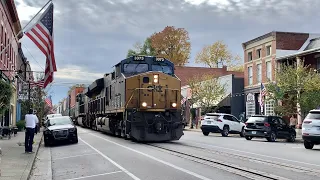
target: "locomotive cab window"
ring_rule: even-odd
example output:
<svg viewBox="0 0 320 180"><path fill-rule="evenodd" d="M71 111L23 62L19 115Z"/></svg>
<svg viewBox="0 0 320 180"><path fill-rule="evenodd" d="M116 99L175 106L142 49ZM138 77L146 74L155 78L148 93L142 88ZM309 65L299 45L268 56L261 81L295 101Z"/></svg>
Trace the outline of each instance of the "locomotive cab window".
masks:
<svg viewBox="0 0 320 180"><path fill-rule="evenodd" d="M159 64L153 64L151 68L153 72L154 71L158 71L162 72L166 74L173 74L172 67L171 67L167 65L161 64L163 65Z"/></svg>
<svg viewBox="0 0 320 180"><path fill-rule="evenodd" d="M131 74L140 73L147 72L148 70L148 64L144 63L137 64L135 63L126 63L125 65L124 63L123 69L123 73L127 74Z"/></svg>

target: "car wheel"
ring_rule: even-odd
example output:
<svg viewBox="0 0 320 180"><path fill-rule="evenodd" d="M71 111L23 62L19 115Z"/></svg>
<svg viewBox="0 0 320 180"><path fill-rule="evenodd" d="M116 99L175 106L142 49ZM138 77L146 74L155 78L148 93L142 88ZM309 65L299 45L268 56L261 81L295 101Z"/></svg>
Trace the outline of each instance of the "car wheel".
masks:
<svg viewBox="0 0 320 180"><path fill-rule="evenodd" d="M49 144L48 140L44 140L44 146L47 147L49 146Z"/></svg>
<svg viewBox="0 0 320 180"><path fill-rule="evenodd" d="M271 136L266 139L270 142L275 142L276 140L276 136L275 132L271 132L270 135Z"/></svg>
<svg viewBox="0 0 320 180"><path fill-rule="evenodd" d="M250 136L245 136L245 139L248 140L252 140L252 137Z"/></svg>
<svg viewBox="0 0 320 180"><path fill-rule="evenodd" d="M208 136L209 134L209 132L203 132L204 137L205 136Z"/></svg>
<svg viewBox="0 0 320 180"><path fill-rule="evenodd" d="M228 126L224 126L222 132L221 133L223 137L227 137L229 133L229 127Z"/></svg>
<svg viewBox="0 0 320 180"><path fill-rule="evenodd" d="M240 136L243 137L245 136L245 132L244 127L243 127L240 133Z"/></svg>
<svg viewBox="0 0 320 180"><path fill-rule="evenodd" d="M74 143L78 143L78 138L77 136L74 140Z"/></svg>
<svg viewBox="0 0 320 180"><path fill-rule="evenodd" d="M288 139L286 140L289 142L295 142L295 139L296 137L294 133L291 133Z"/></svg>
<svg viewBox="0 0 320 180"><path fill-rule="evenodd" d="M307 149L312 149L314 147L314 143L306 141L304 141L304 147Z"/></svg>

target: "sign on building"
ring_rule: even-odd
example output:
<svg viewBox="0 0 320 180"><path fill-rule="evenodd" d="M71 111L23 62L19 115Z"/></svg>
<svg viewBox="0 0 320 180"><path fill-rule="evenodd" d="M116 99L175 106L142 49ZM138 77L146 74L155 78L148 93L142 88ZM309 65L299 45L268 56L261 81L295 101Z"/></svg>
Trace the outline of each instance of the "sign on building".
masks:
<svg viewBox="0 0 320 180"><path fill-rule="evenodd" d="M249 117L255 114L255 95L252 93L248 93L246 97L246 117Z"/></svg>

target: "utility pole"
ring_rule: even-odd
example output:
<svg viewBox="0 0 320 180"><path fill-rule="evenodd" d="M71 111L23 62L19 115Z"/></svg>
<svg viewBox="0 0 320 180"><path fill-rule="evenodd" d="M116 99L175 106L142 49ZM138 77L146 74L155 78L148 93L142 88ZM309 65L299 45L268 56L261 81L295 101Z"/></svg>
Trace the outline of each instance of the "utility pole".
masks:
<svg viewBox="0 0 320 180"><path fill-rule="evenodd" d="M28 110L32 109L31 108L31 99L30 101L31 97L31 92L30 81L28 81Z"/></svg>
<svg viewBox="0 0 320 180"><path fill-rule="evenodd" d="M70 108L71 104L71 95L68 95L68 102L69 106L68 104L69 108L69 118L71 115L70 109L72 108Z"/></svg>

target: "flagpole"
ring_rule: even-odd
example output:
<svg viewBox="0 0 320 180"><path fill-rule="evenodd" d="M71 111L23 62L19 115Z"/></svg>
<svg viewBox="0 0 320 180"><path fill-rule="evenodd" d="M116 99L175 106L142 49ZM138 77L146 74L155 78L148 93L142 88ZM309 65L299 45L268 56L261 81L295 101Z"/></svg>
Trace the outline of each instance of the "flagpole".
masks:
<svg viewBox="0 0 320 180"><path fill-rule="evenodd" d="M51 1L52 3L52 0L49 0L36 14L21 30L14 36L14 40L15 39L22 33L23 33L23 31L34 19ZM5 48L1 51L0 52L0 57L4 51L5 53L5 51L12 43L12 39L6 47L3 47Z"/></svg>

